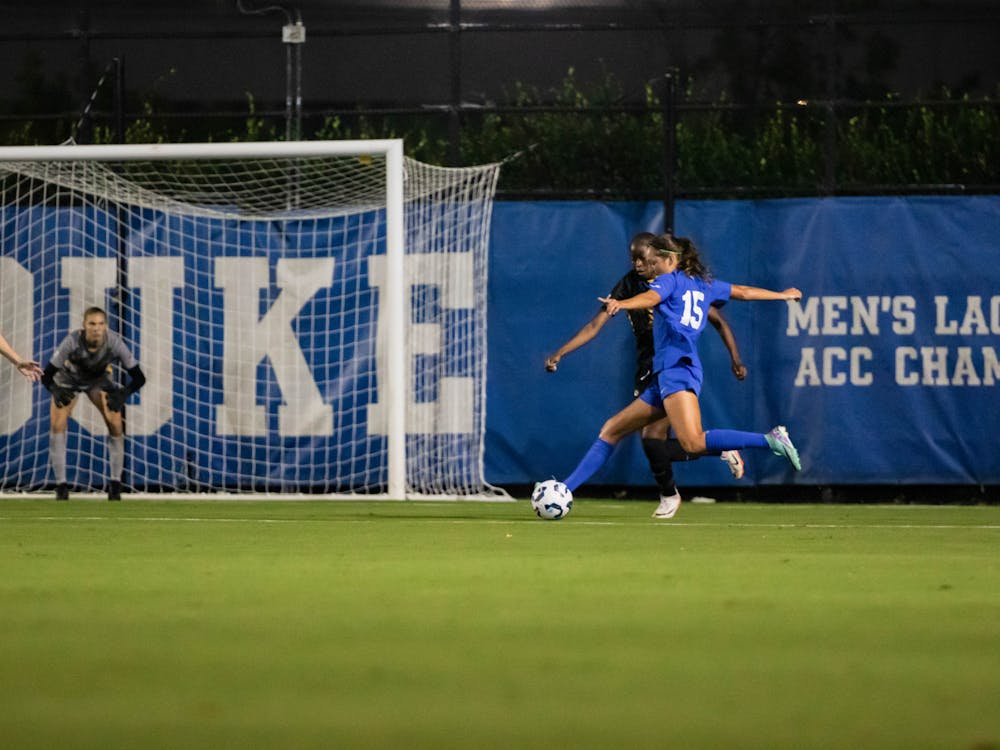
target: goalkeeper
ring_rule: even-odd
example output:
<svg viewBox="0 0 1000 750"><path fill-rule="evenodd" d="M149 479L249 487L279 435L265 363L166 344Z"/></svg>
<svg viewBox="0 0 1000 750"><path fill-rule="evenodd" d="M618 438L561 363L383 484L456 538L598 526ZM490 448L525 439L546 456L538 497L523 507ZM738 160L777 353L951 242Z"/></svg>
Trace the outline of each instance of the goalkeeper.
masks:
<svg viewBox="0 0 1000 750"><path fill-rule="evenodd" d="M50 417L50 459L56 483L56 500L68 500L66 459L67 427L78 393L84 392L101 414L108 429L108 450L110 474L108 500L121 500L121 481L124 465L124 431L122 410L128 397L144 385L145 377L135 358L118 335L107 329L107 314L100 307L90 307L84 313L82 329L71 332L59 345L44 371L41 382L52 394ZM111 377L111 365L117 362L129 373L130 380L125 388L117 387Z"/></svg>

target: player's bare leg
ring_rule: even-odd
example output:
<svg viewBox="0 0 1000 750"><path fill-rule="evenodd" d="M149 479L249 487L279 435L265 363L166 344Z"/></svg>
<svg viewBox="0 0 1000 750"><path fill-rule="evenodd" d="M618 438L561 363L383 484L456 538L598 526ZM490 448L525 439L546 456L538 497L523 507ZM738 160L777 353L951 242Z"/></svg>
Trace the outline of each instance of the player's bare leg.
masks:
<svg viewBox="0 0 1000 750"><path fill-rule="evenodd" d="M614 445L633 432L641 430L653 423L664 418L663 411L639 399L636 399L606 421L602 427L598 437L603 440Z"/></svg>
<svg viewBox="0 0 1000 750"><path fill-rule="evenodd" d="M606 421L597 438L574 470L564 481L567 488L572 492L602 466L610 456L618 442L627 435L662 417L663 411L639 399L637 399Z"/></svg>
<svg viewBox="0 0 1000 750"><path fill-rule="evenodd" d="M689 454L700 454L706 452L705 434L702 425L700 406L697 396L691 391L680 391L667 396L664 400L664 407L673 429L683 449Z"/></svg>

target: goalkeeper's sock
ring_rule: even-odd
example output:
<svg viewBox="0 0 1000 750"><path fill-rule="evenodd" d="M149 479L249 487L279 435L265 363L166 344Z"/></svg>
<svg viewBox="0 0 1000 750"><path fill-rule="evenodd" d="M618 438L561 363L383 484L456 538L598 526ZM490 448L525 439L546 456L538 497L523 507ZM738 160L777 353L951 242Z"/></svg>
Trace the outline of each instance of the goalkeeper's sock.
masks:
<svg viewBox="0 0 1000 750"><path fill-rule="evenodd" d="M677 490L672 469L670 456L667 441L656 438L642 438L643 449L662 496L668 497L676 494Z"/></svg>
<svg viewBox="0 0 1000 750"><path fill-rule="evenodd" d="M769 448L765 434L723 429L713 429L705 433L706 447L706 453L719 455L722 451L746 448Z"/></svg>
<svg viewBox="0 0 1000 750"><path fill-rule="evenodd" d="M563 482L571 492L573 491L597 471L607 461L614 449L614 445L598 438L592 445L572 473Z"/></svg>
<svg viewBox="0 0 1000 750"><path fill-rule="evenodd" d="M66 484L67 480L66 459L67 434L65 432L57 433L50 433L50 444L49 448L50 462L55 480L57 484Z"/></svg>
<svg viewBox="0 0 1000 750"><path fill-rule="evenodd" d="M110 477L116 481L120 480L123 472L124 464L124 435L117 436L108 436L108 444Z"/></svg>

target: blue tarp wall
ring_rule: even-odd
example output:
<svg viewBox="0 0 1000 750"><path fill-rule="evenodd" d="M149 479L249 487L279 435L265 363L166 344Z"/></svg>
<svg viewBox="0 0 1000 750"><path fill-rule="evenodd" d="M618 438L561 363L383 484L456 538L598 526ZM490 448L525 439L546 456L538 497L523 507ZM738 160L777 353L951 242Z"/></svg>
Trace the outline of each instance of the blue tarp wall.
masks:
<svg viewBox="0 0 1000 750"><path fill-rule="evenodd" d="M800 451L804 470L796 474L768 451L747 451L747 484L1000 484L1000 452L996 439L1000 408L1000 196L792 199L757 201L681 201L675 209L675 231L696 241L717 279L777 289L795 286L805 293L801 303L731 301L724 309L750 373L743 383L731 376L727 351L712 329L700 341L707 376L701 399L704 426L761 431L785 423ZM486 479L502 485L568 475L607 419L631 400L635 349L625 316L617 316L591 344L565 357L556 373L545 373L542 360L598 312L598 301L628 269L627 241L635 232L663 228L662 206L653 203L501 202L495 208L491 241L486 456ZM653 484L637 436L624 440L608 465L590 480L593 484L637 486ZM687 486L733 484L721 461L706 459L675 466L679 480Z"/></svg>

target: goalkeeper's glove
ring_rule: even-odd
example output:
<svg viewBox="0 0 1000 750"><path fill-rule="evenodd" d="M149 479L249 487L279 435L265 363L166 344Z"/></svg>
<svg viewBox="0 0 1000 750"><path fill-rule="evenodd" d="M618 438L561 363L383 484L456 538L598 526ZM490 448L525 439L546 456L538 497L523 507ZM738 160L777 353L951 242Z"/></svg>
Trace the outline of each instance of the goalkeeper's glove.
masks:
<svg viewBox="0 0 1000 750"><path fill-rule="evenodd" d="M128 392L122 388L108 388L106 391L106 401L108 409L113 412L120 412L128 397Z"/></svg>
<svg viewBox="0 0 1000 750"><path fill-rule="evenodd" d="M62 408L71 404L75 397L75 392L70 389L54 386L51 392L56 406Z"/></svg>

